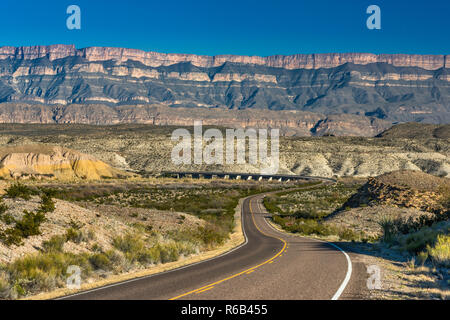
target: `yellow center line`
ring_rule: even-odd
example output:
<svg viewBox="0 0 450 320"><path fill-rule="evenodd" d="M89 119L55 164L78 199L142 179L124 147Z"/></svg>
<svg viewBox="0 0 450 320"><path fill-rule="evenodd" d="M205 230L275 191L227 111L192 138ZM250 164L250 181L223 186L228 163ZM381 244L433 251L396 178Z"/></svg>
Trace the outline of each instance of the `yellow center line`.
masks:
<svg viewBox="0 0 450 320"><path fill-rule="evenodd" d="M284 239L274 236L268 234L262 231L257 225L254 218L254 214L252 208L252 203L253 197L249 201L249 208L252 218L253 222L255 226L259 232L265 235L279 240L283 242L283 247L276 255L269 259L255 266L233 275L205 286L188 292L177 296L168 300L175 300L180 298L194 293L198 293L206 291L213 288L216 285L244 274L249 272L253 272L257 268L268 263L271 263L276 258L283 253L284 250L286 249L287 243Z"/></svg>
<svg viewBox="0 0 450 320"><path fill-rule="evenodd" d="M197 294L210 290L214 288L214 286L212 286L210 287L200 291L197 291L196 294Z"/></svg>
<svg viewBox="0 0 450 320"><path fill-rule="evenodd" d="M248 272L246 273L249 274L250 274L256 270L252 270Z"/></svg>

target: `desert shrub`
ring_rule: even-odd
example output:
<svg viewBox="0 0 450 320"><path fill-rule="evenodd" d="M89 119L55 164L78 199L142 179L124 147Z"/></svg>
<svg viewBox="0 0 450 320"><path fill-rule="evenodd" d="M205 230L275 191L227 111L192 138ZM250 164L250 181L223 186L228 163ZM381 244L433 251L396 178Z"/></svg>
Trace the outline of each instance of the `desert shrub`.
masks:
<svg viewBox="0 0 450 320"><path fill-rule="evenodd" d="M218 226L211 223L208 223L204 226L199 226L197 232L199 237L203 243L205 245L209 247L214 247L214 246L223 244L228 237L228 233L224 230L219 227Z"/></svg>
<svg viewBox="0 0 450 320"><path fill-rule="evenodd" d="M346 240L356 241L361 239L363 235L360 233L359 233L347 228L340 230L339 233L338 232L340 238Z"/></svg>
<svg viewBox="0 0 450 320"><path fill-rule="evenodd" d="M113 246L117 249L124 253L125 257L131 262L144 262L148 260L148 258L145 243L141 236L129 234L125 234L127 235L117 237L113 239Z"/></svg>
<svg viewBox="0 0 450 320"><path fill-rule="evenodd" d="M435 241L437 234L433 230L429 229L425 229L418 232L413 233L406 236L404 240L404 244L401 248L411 253L417 253L425 249L427 246Z"/></svg>
<svg viewBox="0 0 450 320"><path fill-rule="evenodd" d="M439 202L444 208L448 216L450 208L450 186L446 185L442 185L439 189L439 193L441 194L441 198Z"/></svg>
<svg viewBox="0 0 450 320"><path fill-rule="evenodd" d="M7 275L3 272L0 271L0 299L4 299L8 298L10 289L10 286Z"/></svg>
<svg viewBox="0 0 450 320"><path fill-rule="evenodd" d="M77 222L71 219L69 223L69 226L74 229L76 230L80 230L84 225L83 223L79 222Z"/></svg>
<svg viewBox="0 0 450 320"><path fill-rule="evenodd" d="M163 264L164 263L170 262L178 260L180 255L176 243L169 243L167 244L158 244L157 247L159 249L160 253L160 260Z"/></svg>
<svg viewBox="0 0 450 320"><path fill-rule="evenodd" d="M0 233L0 240L8 246L13 245L21 246L23 242L22 240L27 237L41 234L40 227L41 223L45 221L45 215L40 212L35 213L24 210L24 216L19 220L15 220L11 217L16 224L14 227L9 228L4 231Z"/></svg>
<svg viewBox="0 0 450 320"><path fill-rule="evenodd" d="M5 191L6 191L6 195L11 198L22 198L26 200L29 200L34 193L32 189L25 185L20 183L21 182L17 182L10 185Z"/></svg>
<svg viewBox="0 0 450 320"><path fill-rule="evenodd" d="M5 214L0 215L0 220L4 222L5 224L10 225L15 223L16 221L12 215L7 213L3 213Z"/></svg>
<svg viewBox="0 0 450 320"><path fill-rule="evenodd" d="M70 241L76 243L80 243L84 240L84 236L82 232L83 231L78 230L74 228L71 227L67 229L65 235L66 241Z"/></svg>
<svg viewBox="0 0 450 320"><path fill-rule="evenodd" d="M5 214L8 209L8 207L0 198L0 217L4 214Z"/></svg>
<svg viewBox="0 0 450 320"><path fill-rule="evenodd" d="M22 233L18 230L14 228L9 228L4 231L0 233L0 239L4 244L8 246L13 245L19 246L23 244L23 238Z"/></svg>
<svg viewBox="0 0 450 320"><path fill-rule="evenodd" d="M59 252L63 250L64 243L66 242L66 236L60 235L56 235L52 237L47 241L45 241L42 243L43 249L45 252L50 252L54 251Z"/></svg>
<svg viewBox="0 0 450 320"><path fill-rule="evenodd" d="M450 267L450 235L438 235L435 245L433 246L428 245L427 248L428 253L431 259L436 265L448 268Z"/></svg>
<svg viewBox="0 0 450 320"><path fill-rule="evenodd" d="M436 217L432 216L420 215L422 216L416 217L410 217L406 220L399 218L393 220L393 224L394 223L398 233L405 234L415 232L423 228L424 227L434 225L432 224L436 222Z"/></svg>
<svg viewBox="0 0 450 320"><path fill-rule="evenodd" d="M144 263L149 263L147 264L153 263L155 264L160 262L161 260L161 251L159 246L157 245L155 245L144 252L146 253L141 256L141 262Z"/></svg>
<svg viewBox="0 0 450 320"><path fill-rule="evenodd" d="M263 198L263 203L268 212L273 213L281 214L283 213L282 210L278 207L277 202L277 198L274 196L267 196Z"/></svg>
<svg viewBox="0 0 450 320"><path fill-rule="evenodd" d="M378 223L382 229L383 235L383 241L387 243L391 243L395 238L398 233L397 226L395 222L392 218L386 217L382 217Z"/></svg>
<svg viewBox="0 0 450 320"><path fill-rule="evenodd" d="M41 200L40 207L38 210L39 212L46 213L53 212L55 209L55 203L51 197L50 195L44 193L41 197Z"/></svg>
<svg viewBox="0 0 450 320"><path fill-rule="evenodd" d="M113 253L112 252L106 253L101 252L99 253L95 253L89 257L89 261L93 268L95 269L108 270L112 269L113 265L113 263L111 259L110 259Z"/></svg>
<svg viewBox="0 0 450 320"><path fill-rule="evenodd" d="M20 230L21 233L24 238L31 236L38 235L42 234L41 233L40 228L41 223L43 223L46 219L44 214L40 212L35 213L25 210L24 211L24 215L21 220L16 221L16 224L15 229Z"/></svg>
<svg viewBox="0 0 450 320"><path fill-rule="evenodd" d="M89 274L92 270L92 266L89 262L87 254L81 254L77 255L68 253L54 252L40 253L26 256L18 259L6 266L5 270L9 275L10 279L10 283L14 284L15 289L19 296L41 291L54 289L54 288L65 284L66 274L68 266L73 265L79 266L83 271L83 275Z"/></svg>

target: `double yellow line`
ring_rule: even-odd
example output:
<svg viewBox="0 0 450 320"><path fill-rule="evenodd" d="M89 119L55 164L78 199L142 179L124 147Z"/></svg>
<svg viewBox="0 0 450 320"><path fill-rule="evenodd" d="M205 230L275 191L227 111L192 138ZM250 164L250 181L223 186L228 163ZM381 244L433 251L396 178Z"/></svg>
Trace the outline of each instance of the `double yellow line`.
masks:
<svg viewBox="0 0 450 320"><path fill-rule="evenodd" d="M252 208L252 203L253 197L249 201L249 208L252 218L254 224L258 231L266 236L274 238L279 240L283 242L283 247L276 255L269 259L253 267L240 272L218 281L188 292L177 296L168 300L175 300L188 295L195 293L199 293L207 291L211 289L216 285L244 274L253 272L254 270L266 264L273 262L273 260L282 254L285 250L287 246L287 242L283 239L275 236L270 235L262 231L257 225L254 218L254 214Z"/></svg>

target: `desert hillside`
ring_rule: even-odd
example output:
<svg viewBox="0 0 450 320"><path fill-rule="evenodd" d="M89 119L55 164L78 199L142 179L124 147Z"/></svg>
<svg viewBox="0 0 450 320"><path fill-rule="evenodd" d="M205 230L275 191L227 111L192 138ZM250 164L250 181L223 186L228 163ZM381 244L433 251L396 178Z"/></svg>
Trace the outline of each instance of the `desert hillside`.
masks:
<svg viewBox="0 0 450 320"><path fill-rule="evenodd" d="M129 176L129 174L113 168L104 162L99 160L92 156L69 149L57 146L38 144L29 144L25 145L0 147L0 177L5 179L18 178L45 178L70 179L83 179L94 180L104 178L113 178Z"/></svg>
<svg viewBox="0 0 450 320"><path fill-rule="evenodd" d="M336 176L340 177L347 176L368 177L398 170L416 170L444 177L450 175L450 144L447 135L450 125L440 126L436 135L409 136L405 131L405 125L400 125L388 130L382 136L373 138L355 137L280 137L280 173L310 175L328 177ZM42 125L2 124L0 128L0 146L11 147L33 144L60 145L92 156L118 169L153 174L157 174L163 171L199 171L259 172L259 167L250 164L238 165L174 165L171 160L171 152L176 143L171 141L171 132L180 127L128 124L130 125L97 126L69 124L59 125ZM418 124L418 132L422 127L426 133L427 125ZM184 127L191 131L193 127Z"/></svg>

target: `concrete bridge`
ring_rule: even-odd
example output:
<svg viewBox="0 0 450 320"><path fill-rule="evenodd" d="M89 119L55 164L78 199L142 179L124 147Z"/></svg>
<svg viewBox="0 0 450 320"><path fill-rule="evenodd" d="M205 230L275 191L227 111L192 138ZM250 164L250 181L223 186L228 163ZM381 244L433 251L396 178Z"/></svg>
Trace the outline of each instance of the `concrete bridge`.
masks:
<svg viewBox="0 0 450 320"><path fill-rule="evenodd" d="M218 172L176 172L168 171L166 172L162 172L161 175L163 177L178 178L179 179L184 178L188 178L201 179L199 178L208 179L219 178L223 179L246 180L255 180L260 181L264 180L269 181L284 181L286 182L296 180L316 180L318 179L323 180L336 181L331 178L316 177L312 176L292 175L266 175L254 173L240 173Z"/></svg>

